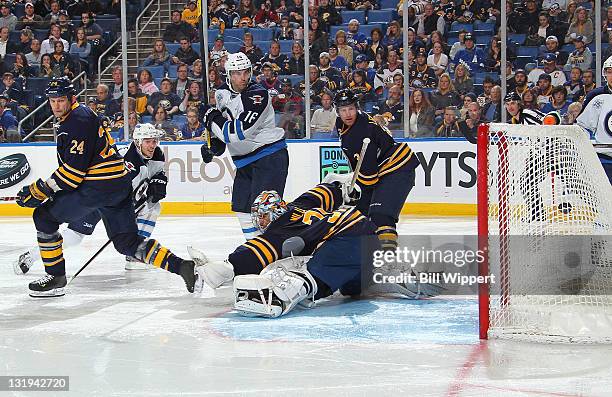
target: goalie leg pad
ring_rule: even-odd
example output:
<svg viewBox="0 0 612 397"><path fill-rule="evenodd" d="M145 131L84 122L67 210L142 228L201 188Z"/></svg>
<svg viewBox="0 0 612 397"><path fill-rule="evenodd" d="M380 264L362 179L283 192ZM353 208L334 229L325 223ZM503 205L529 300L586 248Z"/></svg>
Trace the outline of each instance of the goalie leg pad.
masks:
<svg viewBox="0 0 612 397"><path fill-rule="evenodd" d="M313 299L317 292L317 285L315 280L306 268L306 262L299 263L294 260L290 271L282 262L286 263L293 258L287 258L286 260L275 262L264 269L260 275L245 275L236 277L234 281L234 292L235 300L234 309L244 316L259 316L273 318L286 314L299 304L310 307L305 301L309 299Z"/></svg>

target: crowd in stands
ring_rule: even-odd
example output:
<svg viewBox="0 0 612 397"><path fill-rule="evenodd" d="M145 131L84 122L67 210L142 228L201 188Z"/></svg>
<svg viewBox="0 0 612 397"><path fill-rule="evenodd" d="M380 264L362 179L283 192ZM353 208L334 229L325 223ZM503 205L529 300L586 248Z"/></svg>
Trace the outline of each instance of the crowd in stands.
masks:
<svg viewBox="0 0 612 397"><path fill-rule="evenodd" d="M508 93L517 93L522 107L557 112L565 123L573 122L585 95L595 87L595 35L602 33L602 60L612 55L612 6L602 9L602 26L594 26L594 2L582 0L527 0L523 2L492 0L372 0L317 0L309 2L308 15L304 15L302 0L209 0L207 13L209 24L209 102L214 105L214 91L225 84L224 63L228 52L244 51L254 65L254 78L269 90L279 125L284 128L289 139L305 137L305 117L311 117L312 133L319 137L335 135L335 114L331 98L339 88L349 87L360 95L362 107L396 136L417 137L472 137L479 122L500 121L506 109L501 88L504 84ZM202 129L195 115L202 115L206 90L202 85L204 69L201 59L199 16L196 2L191 0L171 14L171 22L141 64L138 74L129 81L130 119L159 123L172 140L198 138ZM50 30L54 45L31 42L32 51L15 67L25 71L37 54L45 74L73 72L60 45L65 39L76 54L86 53L96 28L69 30L75 34L68 40L60 24ZM92 104L98 112L124 123L120 103L122 77L118 69L114 87L101 85ZM502 3L507 12L507 63L502 65L500 32ZM304 73L309 73L311 109L304 110ZM409 89L409 115L404 115L404 89ZM408 1L408 26L403 26L403 1ZM309 59L305 60L304 35L309 37ZM403 57L407 54L409 75L404 77ZM7 10L3 7L0 29L5 28ZM499 81L502 66L506 71L507 81ZM3 50L3 34L0 30L0 56ZM50 52L50 58L40 59L44 51ZM22 48L28 42L27 33L22 38ZM13 23L48 23L21 20ZM80 7L98 0L86 0ZM507 112L509 122L517 121Z"/></svg>

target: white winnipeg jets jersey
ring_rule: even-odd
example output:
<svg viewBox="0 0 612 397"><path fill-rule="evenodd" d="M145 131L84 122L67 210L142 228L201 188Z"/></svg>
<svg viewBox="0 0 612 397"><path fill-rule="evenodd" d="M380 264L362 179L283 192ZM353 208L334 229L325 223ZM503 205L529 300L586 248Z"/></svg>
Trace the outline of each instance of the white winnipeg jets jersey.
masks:
<svg viewBox="0 0 612 397"><path fill-rule="evenodd" d="M581 112L576 121L578 125L587 130L592 134L594 134L594 138L597 143L612 143L612 94L601 94L594 97Z"/></svg>
<svg viewBox="0 0 612 397"><path fill-rule="evenodd" d="M134 141L127 147L123 147L119 150L124 159L127 168L132 182L133 195L134 203L138 203L144 201L150 179L157 174L164 173L165 157L160 147L156 148L151 159L146 159L141 156L136 147Z"/></svg>
<svg viewBox="0 0 612 397"><path fill-rule="evenodd" d="M228 151L232 157L248 155L263 146L269 145L284 139L284 129L276 127L274 111L268 91L258 83L251 83L242 93L238 94L226 89L217 90L215 94L218 109L222 112L227 121L222 126L214 124L212 128L214 135L227 144Z"/></svg>

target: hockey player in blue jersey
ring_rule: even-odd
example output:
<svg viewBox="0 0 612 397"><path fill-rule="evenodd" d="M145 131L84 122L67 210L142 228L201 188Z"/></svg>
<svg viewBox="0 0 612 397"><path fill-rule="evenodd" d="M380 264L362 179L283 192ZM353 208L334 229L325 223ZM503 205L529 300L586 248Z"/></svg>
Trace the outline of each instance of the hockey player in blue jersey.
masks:
<svg viewBox="0 0 612 397"><path fill-rule="evenodd" d="M29 284L30 295L34 297L46 297L63 296L66 283L62 235L58 232L60 224L78 221L93 212L98 212L103 220L108 235L117 250L124 255L133 257L181 276L189 292L193 292L193 287L196 281L194 261L180 259L156 241L139 235L134 210L131 181L124 160L117 152L108 131L101 127L99 118L93 111L77 102L74 89L68 77L54 78L49 84L46 92L53 114L58 118L57 137L57 147L58 167L47 180L39 179L19 192L17 202L20 206L34 208L33 218L37 233L37 239L46 274L45 276Z"/></svg>
<svg viewBox="0 0 612 397"><path fill-rule="evenodd" d="M247 56L241 52L229 55L225 64L227 88L217 90L215 94L216 107L209 109L204 116L204 125L213 135L209 144L202 146L202 155L205 162L209 162L213 155L221 155L227 147L237 169L233 187L231 209L236 212L246 239L256 236L259 232L251 225L250 208L255 198L264 190L274 190L283 195L287 176L289 159L283 129L276 127L274 111L268 91L258 83L251 81L252 73L252 65Z"/></svg>
<svg viewBox="0 0 612 397"><path fill-rule="evenodd" d="M164 131L156 129L152 124L137 124L134 129L133 136L134 141L127 147L119 149L120 154L124 157L128 174L132 181L132 197L135 208L140 208L137 215L138 234L144 237L150 237L155 227L161 208L160 202L166 195L167 178L164 171L165 157L158 145L160 138L164 136ZM94 211L78 221L70 222L62 232L63 248L79 245L86 235L91 235L101 219L98 212ZM40 257L37 245L36 246L21 254L14 264L15 274L25 274ZM126 270L141 270L153 267L144 263L133 257L126 257Z"/></svg>

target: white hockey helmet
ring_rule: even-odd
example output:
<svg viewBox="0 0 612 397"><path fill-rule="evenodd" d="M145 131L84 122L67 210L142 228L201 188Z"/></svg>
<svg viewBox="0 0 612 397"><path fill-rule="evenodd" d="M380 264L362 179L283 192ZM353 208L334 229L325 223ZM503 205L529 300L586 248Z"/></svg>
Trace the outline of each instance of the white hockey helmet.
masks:
<svg viewBox="0 0 612 397"><path fill-rule="evenodd" d="M612 68L612 56L611 56L607 59L606 59L602 65L602 75L605 79L606 77L605 70L608 68Z"/></svg>
<svg viewBox="0 0 612 397"><path fill-rule="evenodd" d="M249 70L252 74L252 65L250 60L245 54L241 52L237 52L232 54L231 53L227 55L227 60L225 63L226 78L226 82L229 88L232 89L231 80L231 71Z"/></svg>
<svg viewBox="0 0 612 397"><path fill-rule="evenodd" d="M153 125L149 123L144 123L142 124L138 124L134 127L133 138L134 142L136 143L136 147L138 151L143 157L148 158L148 157L144 155L141 149L143 139L154 139L158 140L165 135L164 131L157 128Z"/></svg>

